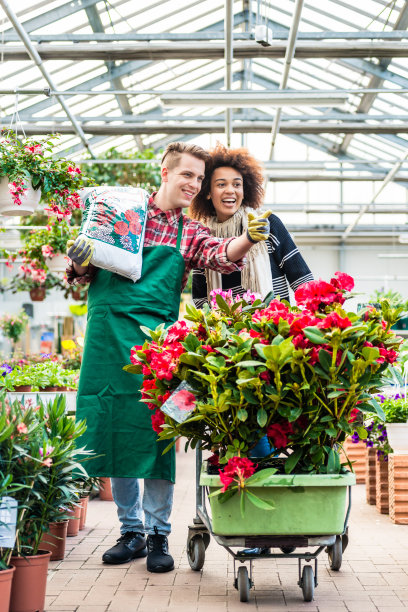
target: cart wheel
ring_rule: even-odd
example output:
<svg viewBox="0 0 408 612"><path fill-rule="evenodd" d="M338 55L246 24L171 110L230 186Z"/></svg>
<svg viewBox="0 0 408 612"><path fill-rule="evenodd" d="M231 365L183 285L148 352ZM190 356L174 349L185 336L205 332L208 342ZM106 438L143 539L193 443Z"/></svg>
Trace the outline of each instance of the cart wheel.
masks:
<svg viewBox="0 0 408 612"><path fill-rule="evenodd" d="M202 536L194 536L187 544L187 556L190 566L192 570L197 571L201 570L204 564L205 560L205 546Z"/></svg>
<svg viewBox="0 0 408 612"><path fill-rule="evenodd" d="M249 600L250 582L247 569L245 566L239 566L237 574L237 588L239 592L239 597L241 602L248 602Z"/></svg>
<svg viewBox="0 0 408 612"><path fill-rule="evenodd" d="M294 546L283 546L279 549L285 554L289 554L295 551L296 549L296 547Z"/></svg>
<svg viewBox="0 0 408 612"><path fill-rule="evenodd" d="M313 600L315 582L313 569L311 565L304 565L302 573L301 587L303 593L304 601L309 602Z"/></svg>
<svg viewBox="0 0 408 612"><path fill-rule="evenodd" d="M341 567L342 563L342 553L343 549L342 540L341 536L336 536L336 540L334 544L328 547L328 553L330 568L334 571L339 571Z"/></svg>

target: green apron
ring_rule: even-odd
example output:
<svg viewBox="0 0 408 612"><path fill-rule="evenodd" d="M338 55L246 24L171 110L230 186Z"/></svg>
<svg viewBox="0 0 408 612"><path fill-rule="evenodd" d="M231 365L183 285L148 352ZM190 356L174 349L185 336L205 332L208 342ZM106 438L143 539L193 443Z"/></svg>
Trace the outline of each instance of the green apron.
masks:
<svg viewBox="0 0 408 612"><path fill-rule="evenodd" d="M87 429L77 444L93 450L98 456L87 461L83 464L91 476L146 478L155 478L175 481L175 450L162 454L169 441L158 441L151 424L151 412L145 403L140 402L140 389L143 377L125 372L122 367L130 361L130 349L135 345L142 345L146 337L139 327L156 328L161 322L167 326L173 324L178 318L181 293L181 284L185 266L180 247L183 224L180 216L176 248L164 245L143 247L142 278L136 283L122 276L100 269L91 284L88 296L88 318L77 399L77 419L86 419Z"/></svg>

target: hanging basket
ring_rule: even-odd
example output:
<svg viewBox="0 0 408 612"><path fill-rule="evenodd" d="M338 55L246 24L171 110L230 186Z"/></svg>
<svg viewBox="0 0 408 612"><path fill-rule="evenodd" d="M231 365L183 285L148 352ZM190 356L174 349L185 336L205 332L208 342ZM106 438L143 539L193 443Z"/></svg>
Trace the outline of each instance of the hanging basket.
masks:
<svg viewBox="0 0 408 612"><path fill-rule="evenodd" d="M394 454L403 455L408 455L408 422L404 423L386 423L386 428L388 439L390 445L393 450Z"/></svg>
<svg viewBox="0 0 408 612"><path fill-rule="evenodd" d="M43 287L35 287L37 288L33 288L29 291L30 299L33 301L42 301L45 299L46 295L46 289Z"/></svg>
<svg viewBox="0 0 408 612"><path fill-rule="evenodd" d="M25 216L33 214L38 207L41 196L41 189L35 190L32 187L31 182L29 183L27 188L21 198L21 205L16 205L13 200L8 187L9 179L6 175L0 178L0 214L7 216Z"/></svg>
<svg viewBox="0 0 408 612"><path fill-rule="evenodd" d="M53 257L45 259L46 266L51 273L65 273L67 266L67 262L65 254L58 254Z"/></svg>

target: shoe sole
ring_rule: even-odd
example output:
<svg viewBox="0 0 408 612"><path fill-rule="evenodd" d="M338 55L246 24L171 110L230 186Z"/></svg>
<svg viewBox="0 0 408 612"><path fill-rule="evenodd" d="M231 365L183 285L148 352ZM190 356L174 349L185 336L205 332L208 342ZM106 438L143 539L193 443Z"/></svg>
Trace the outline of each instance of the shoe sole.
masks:
<svg viewBox="0 0 408 612"><path fill-rule="evenodd" d="M173 565L171 567L157 566L153 568L149 568L149 566L147 566L147 571L151 572L152 573L163 573L168 572L174 570L174 562Z"/></svg>
<svg viewBox="0 0 408 612"><path fill-rule="evenodd" d="M147 556L148 552L147 546L137 551L127 559L119 560L112 558L105 557L105 554L102 558L103 563L117 565L129 562L130 561L137 558L143 558Z"/></svg>

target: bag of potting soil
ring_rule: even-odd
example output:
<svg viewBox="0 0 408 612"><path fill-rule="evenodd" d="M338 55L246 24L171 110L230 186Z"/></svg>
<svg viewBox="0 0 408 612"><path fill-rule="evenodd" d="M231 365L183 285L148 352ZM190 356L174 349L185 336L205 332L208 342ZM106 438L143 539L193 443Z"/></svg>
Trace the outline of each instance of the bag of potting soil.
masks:
<svg viewBox="0 0 408 612"><path fill-rule="evenodd" d="M80 195L85 207L84 214L79 236L83 235L93 240L95 249L90 262L96 266L129 278L135 282L140 278L142 267L142 257L148 201L150 196L143 188L106 186L83 190Z"/></svg>

